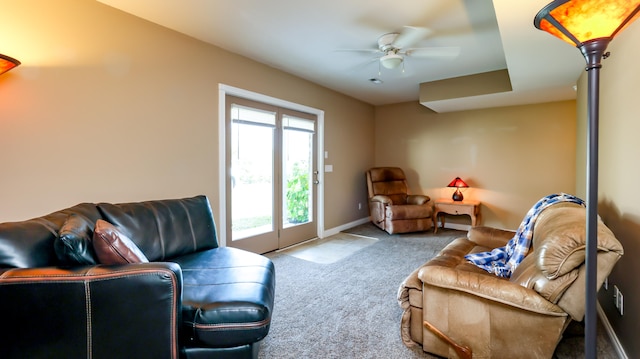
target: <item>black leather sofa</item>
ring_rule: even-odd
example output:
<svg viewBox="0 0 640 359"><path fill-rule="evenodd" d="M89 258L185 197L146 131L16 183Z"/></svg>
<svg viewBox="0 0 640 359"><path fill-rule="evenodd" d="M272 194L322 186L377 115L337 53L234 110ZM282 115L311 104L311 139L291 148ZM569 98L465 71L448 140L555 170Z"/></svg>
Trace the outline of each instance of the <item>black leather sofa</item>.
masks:
<svg viewBox="0 0 640 359"><path fill-rule="evenodd" d="M268 334L275 295L275 271L273 263L266 257L238 249L218 246L215 226L209 202L205 195L191 198L116 204L102 203L84 203L30 220L0 224L0 358L196 358L256 358L261 340ZM98 263L92 243L96 222L99 218L114 225L123 237L128 237L143 253L149 262L106 265Z"/></svg>

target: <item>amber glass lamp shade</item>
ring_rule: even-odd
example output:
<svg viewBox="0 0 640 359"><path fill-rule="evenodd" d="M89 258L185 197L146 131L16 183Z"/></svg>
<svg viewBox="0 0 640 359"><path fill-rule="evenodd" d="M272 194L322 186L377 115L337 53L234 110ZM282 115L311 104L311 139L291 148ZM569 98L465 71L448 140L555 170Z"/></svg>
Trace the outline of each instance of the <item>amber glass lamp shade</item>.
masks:
<svg viewBox="0 0 640 359"><path fill-rule="evenodd" d="M2 74L8 71L21 64L20 61L17 60L8 56L0 54L0 74Z"/></svg>
<svg viewBox="0 0 640 359"><path fill-rule="evenodd" d="M453 195L452 197L453 201L462 201L464 198L462 193L459 188L466 188L470 187L459 177L456 177L455 179L450 182L447 186L448 187L456 188L456 190Z"/></svg>
<svg viewBox="0 0 640 359"><path fill-rule="evenodd" d="M575 46L580 47L587 42L598 39L611 39L633 21L640 14L640 0L555 0L540 10L534 19L534 24L536 28L547 32Z"/></svg>

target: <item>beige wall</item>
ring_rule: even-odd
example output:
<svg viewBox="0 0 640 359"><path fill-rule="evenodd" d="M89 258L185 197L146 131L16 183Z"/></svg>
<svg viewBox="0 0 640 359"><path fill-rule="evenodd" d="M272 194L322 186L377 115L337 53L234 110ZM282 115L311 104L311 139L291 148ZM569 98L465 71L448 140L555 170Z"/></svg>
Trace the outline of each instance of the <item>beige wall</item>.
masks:
<svg viewBox="0 0 640 359"><path fill-rule="evenodd" d="M20 59L24 65L0 77L0 221L27 219L84 201L131 201L205 194L210 197L215 211L218 207L218 84L221 83L325 110L325 149L330 154L325 163L333 165L334 172L325 174L325 227L331 229L367 216L365 210L357 211L357 203L367 203L363 171L374 165L397 165L407 170L412 191L436 197L450 197L450 191L444 187L454 176L460 176L472 186L464 196L482 201L482 224L515 229L529 206L543 195L558 191L582 193L583 153L583 143L573 137L576 128L583 133L584 123L575 123L576 109L573 101L442 114L435 114L414 102L375 108L295 77L139 19L90 0L23 0L3 3L0 15L0 52ZM640 132L636 102L640 73L634 62L640 55L640 25L634 24L610 45L613 56L604 63L602 83L600 197L601 215L624 245L626 253L610 278L625 294L625 316L619 317L611 307L610 293L602 293L600 300L630 357L640 357L640 343L634 340L640 324L640 288L635 284L640 265L634 256L640 252L640 187L640 169L634 162L640 147L635 135ZM584 120L584 90L577 107L579 119ZM578 87L584 89L584 77Z"/></svg>
<svg viewBox="0 0 640 359"><path fill-rule="evenodd" d="M470 188L463 193L466 199L481 200L481 224L497 227L516 229L531 206L539 199L546 195L559 192L575 193L575 152L576 110L575 101L559 102L437 114L416 103L407 103L377 107L375 120L376 146L375 163L379 166L398 166L404 168L413 193L422 193L434 198L451 197L452 191L445 186L458 175L469 184ZM450 218L446 220L468 224L470 219Z"/></svg>
<svg viewBox="0 0 640 359"><path fill-rule="evenodd" d="M23 64L0 78L0 221L20 220L37 216L81 202L107 201L117 202L180 197L205 193L211 199L214 212L218 212L218 87L221 83L308 106L325 111L325 148L329 153L328 164L333 164L334 172L327 174L325 180L325 228L329 229L366 217L366 213L355 211L358 202L366 202L363 173L373 162L373 107L327 89L111 8L93 0L27 0L3 3L0 15L0 52L20 59Z"/></svg>
<svg viewBox="0 0 640 359"><path fill-rule="evenodd" d="M638 114L638 93L640 89L640 71L637 65L637 60L640 56L640 22L639 20L613 40L608 49L612 56L602 62L600 96L599 206L599 213L603 219L623 245L625 253L609 277L610 289L614 285L619 287L624 297L624 315L620 317L613 304L613 291L601 290L599 300L620 340L629 358L640 358L640 343L637 339L640 331L640 287L637 282L640 269L640 202L640 166L638 166L640 122ZM580 92L578 101L581 121L586 121L587 76L585 72L579 83ZM583 148L578 156L584 158L585 153Z"/></svg>

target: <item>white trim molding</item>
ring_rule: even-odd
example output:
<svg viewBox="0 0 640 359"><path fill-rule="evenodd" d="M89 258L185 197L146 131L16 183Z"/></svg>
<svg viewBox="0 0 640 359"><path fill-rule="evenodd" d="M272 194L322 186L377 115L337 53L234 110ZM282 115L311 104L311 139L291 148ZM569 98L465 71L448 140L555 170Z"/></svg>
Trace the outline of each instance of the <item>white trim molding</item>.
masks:
<svg viewBox="0 0 640 359"><path fill-rule="evenodd" d="M617 354L619 359L628 359L628 357L607 317L599 302L597 304L597 310L598 316L601 322L611 341L613 347Z"/></svg>
<svg viewBox="0 0 640 359"><path fill-rule="evenodd" d="M370 221L369 217L365 217L367 218L362 218L358 220L347 223L324 231L324 237L318 237L321 238L327 237L333 235L334 235L344 230L349 229L358 225L364 224Z"/></svg>
<svg viewBox="0 0 640 359"><path fill-rule="evenodd" d="M322 239L324 235L324 171L319 169L324 169L324 111L319 109L314 108L254 92L238 88L223 84L219 84L218 114L219 174L219 217L221 222L218 226L218 238L221 246L226 246L226 223L227 219L226 210L226 190L225 186L226 180L226 160L225 156L226 146L226 130L225 126L226 114L226 95L230 95L302 112L313 114L317 116L317 165L318 171L317 202L315 208L317 215L317 236Z"/></svg>

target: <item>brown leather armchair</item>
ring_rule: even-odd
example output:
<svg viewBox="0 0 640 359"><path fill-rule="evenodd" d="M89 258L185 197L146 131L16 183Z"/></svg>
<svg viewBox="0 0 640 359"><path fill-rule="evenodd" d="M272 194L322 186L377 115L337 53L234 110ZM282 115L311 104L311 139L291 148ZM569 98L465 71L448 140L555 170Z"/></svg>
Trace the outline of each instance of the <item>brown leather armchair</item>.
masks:
<svg viewBox="0 0 640 359"><path fill-rule="evenodd" d="M454 240L435 257L414 271L402 284L398 293L398 300L404 311L401 322L402 339L407 346L419 345L427 352L450 358L471 358L471 351L474 358L551 358L562 335L571 320L582 321L585 313L585 248L586 244L585 225L585 209L579 205L563 203L553 205L543 211L535 222L531 250L510 278L500 278L466 261L464 256L469 253L483 252L504 246L513 236L515 232L486 227L473 227L466 237ZM598 289L624 252L622 246L609 229L600 220L598 224L597 285ZM463 354L463 349L467 349L469 354Z"/></svg>
<svg viewBox="0 0 640 359"><path fill-rule="evenodd" d="M424 231L433 227L433 209L430 203L430 198L425 195L409 195L405 174L402 169L395 167L372 168L366 172L368 190L370 219L375 225L391 234Z"/></svg>

